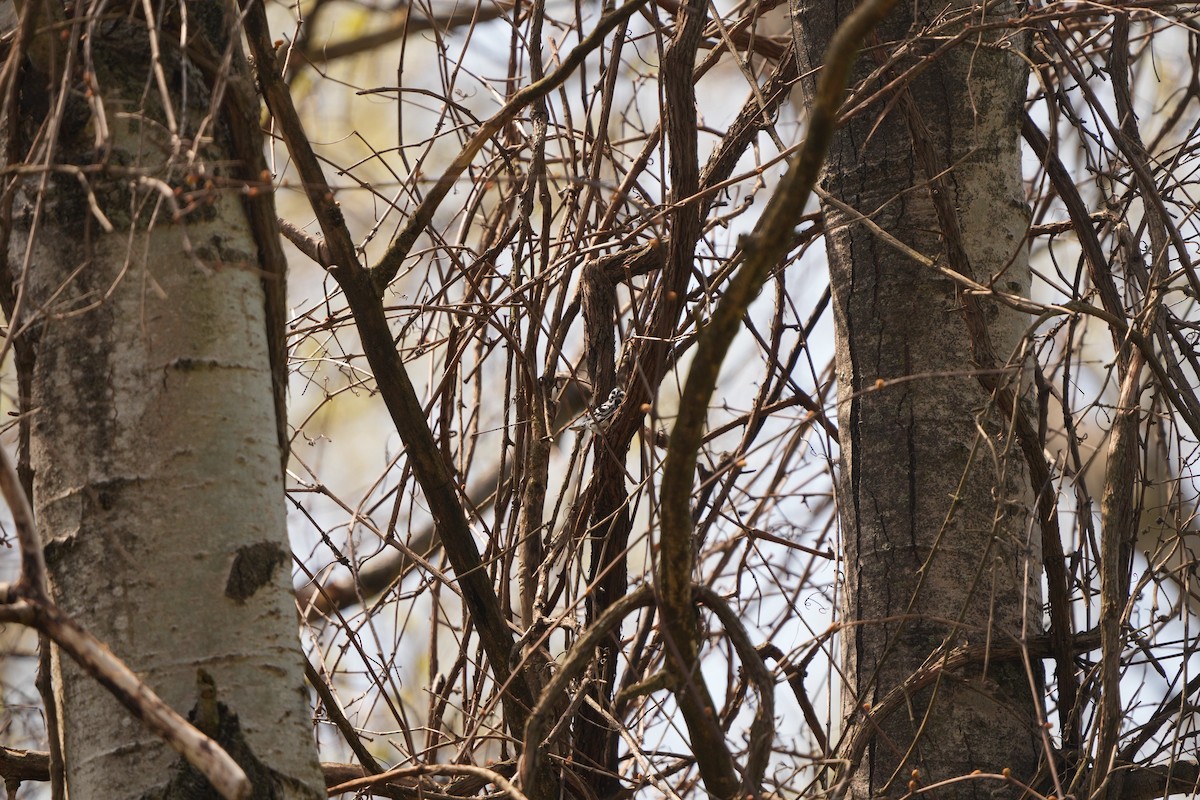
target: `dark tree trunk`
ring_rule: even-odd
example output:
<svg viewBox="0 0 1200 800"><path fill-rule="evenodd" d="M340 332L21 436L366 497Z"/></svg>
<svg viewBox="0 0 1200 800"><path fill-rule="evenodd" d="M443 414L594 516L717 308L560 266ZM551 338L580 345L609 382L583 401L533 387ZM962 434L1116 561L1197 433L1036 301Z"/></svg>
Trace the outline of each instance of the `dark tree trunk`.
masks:
<svg viewBox="0 0 1200 800"><path fill-rule="evenodd" d="M1020 35L1001 42L968 34L961 42L842 126L832 144L822 186L835 315L841 441L840 506L845 563L843 661L846 743L870 729L869 744L852 778L852 797L901 796L910 789L981 771L1033 779L1041 745L1033 680L1019 661L996 662L938 682L887 717L867 717L865 712L946 647L1033 635L1041 631L1041 554L1028 473L1008 417L984 382L1022 395L1026 316L989 300L975 301L953 280L900 251L888 237L982 284L1027 297L1030 282L1025 241L1028 214L1022 190L1019 139L1027 76ZM899 76L983 13L971 3L956 2L938 19L928 18L942 7L902 3L867 45L858 65L858 80L879 69L870 91ZM796 0L793 7L801 75L817 67L834 28L856 3ZM994 778L980 777L939 788L937 798L1019 796ZM978 373L989 349L998 357L983 381ZM1015 9L989 4L987 16L1012 14ZM902 59L885 64L900 43L909 49Z"/></svg>

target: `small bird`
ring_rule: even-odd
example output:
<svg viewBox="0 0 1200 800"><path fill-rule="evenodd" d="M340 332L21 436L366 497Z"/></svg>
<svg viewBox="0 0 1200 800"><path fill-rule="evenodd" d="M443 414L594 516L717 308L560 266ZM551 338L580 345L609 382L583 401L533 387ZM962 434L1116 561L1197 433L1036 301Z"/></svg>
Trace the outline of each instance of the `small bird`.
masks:
<svg viewBox="0 0 1200 800"><path fill-rule="evenodd" d="M620 408L625 398L625 392L619 388L614 388L605 401L584 415L584 421L570 429L577 431L588 429L595 431L602 430Z"/></svg>

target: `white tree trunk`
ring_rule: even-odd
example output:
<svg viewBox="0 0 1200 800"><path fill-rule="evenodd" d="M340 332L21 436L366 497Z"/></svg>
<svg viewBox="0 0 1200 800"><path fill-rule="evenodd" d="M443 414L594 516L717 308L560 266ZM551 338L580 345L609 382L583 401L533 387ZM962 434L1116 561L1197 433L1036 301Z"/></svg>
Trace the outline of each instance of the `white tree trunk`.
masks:
<svg viewBox="0 0 1200 800"><path fill-rule="evenodd" d="M211 674L224 710L214 737L237 751L238 727L252 758L234 753L253 772L261 761L255 797L323 798L290 585L290 559L260 255L243 203L244 182L235 181L226 122L198 69L181 66L177 41L160 29L161 64L181 139L171 139L144 26L110 21L91 29L87 43L99 106L88 108L78 81L67 98L53 163L81 165L97 206L115 228L104 233L77 174L55 172L28 178L17 195L8 260L11 277L25 288L18 322L28 328L36 358L29 401L35 509L44 538L54 597L63 609L102 639L172 706L184 713L197 706L198 670ZM56 674L70 800L179 796L185 782L174 754L134 721L100 686L63 659ZM45 162L46 147L33 133L51 118L26 106L15 136L17 157ZM30 69L23 93L35 98L46 84ZM203 121L204 142L191 141Z"/></svg>

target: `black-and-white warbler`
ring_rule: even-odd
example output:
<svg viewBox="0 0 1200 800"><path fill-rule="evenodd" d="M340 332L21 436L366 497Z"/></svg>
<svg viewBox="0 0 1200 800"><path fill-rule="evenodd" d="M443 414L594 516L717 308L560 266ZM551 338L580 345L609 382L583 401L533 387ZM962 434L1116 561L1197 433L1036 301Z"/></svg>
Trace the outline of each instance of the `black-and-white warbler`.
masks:
<svg viewBox="0 0 1200 800"><path fill-rule="evenodd" d="M601 430L610 419L617 413L625 398L625 392L619 388L614 388L606 400L584 415L581 425L573 426L571 430L582 430L586 429Z"/></svg>

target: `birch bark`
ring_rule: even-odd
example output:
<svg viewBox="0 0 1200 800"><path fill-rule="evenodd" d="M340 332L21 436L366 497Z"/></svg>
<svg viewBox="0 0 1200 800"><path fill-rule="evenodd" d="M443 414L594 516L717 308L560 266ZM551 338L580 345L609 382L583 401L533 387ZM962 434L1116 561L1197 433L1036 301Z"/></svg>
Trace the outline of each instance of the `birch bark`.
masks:
<svg viewBox="0 0 1200 800"><path fill-rule="evenodd" d="M237 74L203 69L194 50L181 51L178 20L160 19L156 30L138 16L82 20L53 47L33 51L22 81L19 115L8 120L7 162L42 165L21 180L14 198L7 257L19 325L34 357L24 409L29 417L35 511L44 537L54 597L63 610L101 638L171 705L185 714L190 708L252 776L256 797L323 798L293 601L269 328L278 322L264 293L264 247L248 219L248 193L262 191L261 179L248 181L236 143L257 138L257 118L231 113ZM71 800L185 797L194 781L162 743L134 722L99 685L61 658L55 676L67 785ZM224 56L225 26L216 5L190 3L190 34Z"/></svg>

